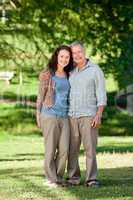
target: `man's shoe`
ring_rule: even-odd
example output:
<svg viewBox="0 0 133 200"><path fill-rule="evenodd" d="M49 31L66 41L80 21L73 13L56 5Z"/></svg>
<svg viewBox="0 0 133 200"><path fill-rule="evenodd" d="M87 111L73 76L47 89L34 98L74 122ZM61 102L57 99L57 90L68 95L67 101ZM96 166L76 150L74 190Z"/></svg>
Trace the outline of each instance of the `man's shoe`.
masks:
<svg viewBox="0 0 133 200"><path fill-rule="evenodd" d="M57 182L57 186L58 185L62 187L67 187L71 185L67 182L65 181L61 181L63 182Z"/></svg>
<svg viewBox="0 0 133 200"><path fill-rule="evenodd" d="M74 179L68 179L67 182L70 186L79 186L80 184L80 180Z"/></svg>

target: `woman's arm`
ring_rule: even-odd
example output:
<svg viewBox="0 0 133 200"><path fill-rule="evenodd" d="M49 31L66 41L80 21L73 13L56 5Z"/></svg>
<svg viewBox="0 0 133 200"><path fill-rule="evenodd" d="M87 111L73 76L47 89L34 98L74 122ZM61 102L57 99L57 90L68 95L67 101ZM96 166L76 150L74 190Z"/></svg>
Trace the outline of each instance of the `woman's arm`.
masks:
<svg viewBox="0 0 133 200"><path fill-rule="evenodd" d="M48 71L44 71L44 70L40 73L39 78L39 86L37 98L36 103L36 114L37 124L40 129L40 119L39 121L40 117L40 113L42 106L42 104L46 94L49 82L50 76L50 72Z"/></svg>

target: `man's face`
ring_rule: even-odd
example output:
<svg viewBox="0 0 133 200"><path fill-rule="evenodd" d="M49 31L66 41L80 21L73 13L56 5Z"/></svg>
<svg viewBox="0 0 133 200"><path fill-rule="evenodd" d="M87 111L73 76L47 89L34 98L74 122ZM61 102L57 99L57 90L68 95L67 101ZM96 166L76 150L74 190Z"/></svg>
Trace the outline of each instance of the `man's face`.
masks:
<svg viewBox="0 0 133 200"><path fill-rule="evenodd" d="M72 46L71 50L72 48L73 59L76 64L80 64L81 63L82 64L85 60L85 52L83 48L79 45L74 45L76 46Z"/></svg>

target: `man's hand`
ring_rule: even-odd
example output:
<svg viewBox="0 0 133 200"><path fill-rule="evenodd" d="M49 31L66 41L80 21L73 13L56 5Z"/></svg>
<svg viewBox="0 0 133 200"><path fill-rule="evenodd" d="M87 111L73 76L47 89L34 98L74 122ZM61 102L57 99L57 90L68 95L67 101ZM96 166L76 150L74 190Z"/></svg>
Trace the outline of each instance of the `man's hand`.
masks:
<svg viewBox="0 0 133 200"><path fill-rule="evenodd" d="M91 127L92 126L94 128L99 128L101 124L101 120L103 111L104 110L104 106L100 105L102 106L99 106L96 114L92 121Z"/></svg>
<svg viewBox="0 0 133 200"><path fill-rule="evenodd" d="M92 122L91 126L94 128L99 128L101 124L101 115L97 113L93 119Z"/></svg>
<svg viewBox="0 0 133 200"><path fill-rule="evenodd" d="M36 119L37 127L40 128L41 128L40 117L40 113L38 111L36 114Z"/></svg>

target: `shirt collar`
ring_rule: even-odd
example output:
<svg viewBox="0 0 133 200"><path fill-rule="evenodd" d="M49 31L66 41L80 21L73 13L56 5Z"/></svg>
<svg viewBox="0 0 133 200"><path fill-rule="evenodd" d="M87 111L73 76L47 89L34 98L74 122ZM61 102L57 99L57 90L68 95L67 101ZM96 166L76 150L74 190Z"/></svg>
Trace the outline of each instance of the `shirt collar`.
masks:
<svg viewBox="0 0 133 200"><path fill-rule="evenodd" d="M91 66L90 58L89 60L87 57L86 61L87 59L86 65L79 70L77 66L75 70L77 71L75 72L79 72L82 71Z"/></svg>

